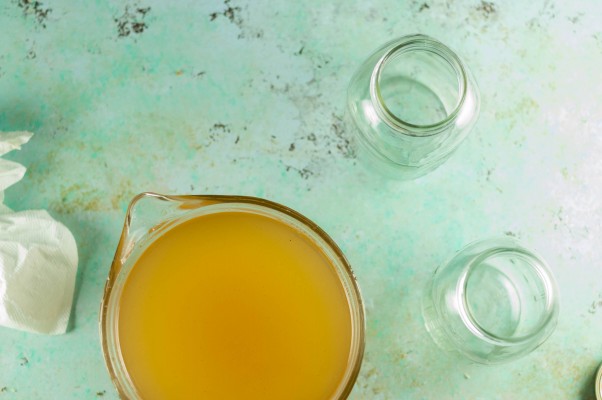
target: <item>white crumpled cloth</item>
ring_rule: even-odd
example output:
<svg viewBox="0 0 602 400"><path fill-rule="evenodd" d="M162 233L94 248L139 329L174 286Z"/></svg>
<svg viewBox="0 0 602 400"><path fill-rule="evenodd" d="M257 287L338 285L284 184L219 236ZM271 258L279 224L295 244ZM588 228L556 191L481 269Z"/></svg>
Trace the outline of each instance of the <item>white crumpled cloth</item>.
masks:
<svg viewBox="0 0 602 400"><path fill-rule="evenodd" d="M66 332L72 304L78 260L77 248L73 235L66 227L54 219L44 210L13 211L3 204L4 190L20 180L24 176L26 168L20 164L0 158L0 325L25 331L49 334L61 334ZM29 132L0 132L0 156L13 150L17 150L34 135Z"/></svg>

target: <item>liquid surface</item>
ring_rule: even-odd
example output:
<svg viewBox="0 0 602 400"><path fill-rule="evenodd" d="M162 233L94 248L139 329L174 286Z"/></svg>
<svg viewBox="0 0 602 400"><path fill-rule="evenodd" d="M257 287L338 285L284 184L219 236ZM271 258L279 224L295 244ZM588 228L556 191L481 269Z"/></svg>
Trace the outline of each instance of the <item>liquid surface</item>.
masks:
<svg viewBox="0 0 602 400"><path fill-rule="evenodd" d="M119 314L119 340L126 368L143 399L329 399L343 378L351 347L351 317L344 289L331 265L318 247L297 231L269 217L244 212L224 212L198 217L175 227L153 243L136 262L124 285Z"/></svg>

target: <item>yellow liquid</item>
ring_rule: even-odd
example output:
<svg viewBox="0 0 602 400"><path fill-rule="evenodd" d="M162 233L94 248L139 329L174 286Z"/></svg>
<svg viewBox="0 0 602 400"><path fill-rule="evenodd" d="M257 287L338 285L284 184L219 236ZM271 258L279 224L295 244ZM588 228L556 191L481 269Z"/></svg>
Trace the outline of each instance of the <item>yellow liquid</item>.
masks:
<svg viewBox="0 0 602 400"><path fill-rule="evenodd" d="M127 370L142 399L263 399L298 399L315 400L330 399L342 380L348 363L351 343L351 315L345 291L329 261L319 248L301 233L272 218L246 212L222 212L195 218L173 228L153 243L136 262L126 281L120 302L118 329L120 347Z"/></svg>

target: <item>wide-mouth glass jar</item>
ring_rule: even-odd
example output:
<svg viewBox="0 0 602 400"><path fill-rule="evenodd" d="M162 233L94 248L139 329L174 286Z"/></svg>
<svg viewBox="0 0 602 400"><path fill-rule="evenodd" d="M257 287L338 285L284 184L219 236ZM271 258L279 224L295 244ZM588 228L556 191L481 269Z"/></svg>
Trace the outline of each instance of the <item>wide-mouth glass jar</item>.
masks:
<svg viewBox="0 0 602 400"><path fill-rule="evenodd" d="M103 353L110 375L121 398L125 399L168 398L173 396L143 396L131 363L128 367L124 356L127 343L120 325L125 323L119 314L124 312L124 297L128 290L132 293L132 272L149 265L148 260L154 262L161 257L157 245L192 223L226 215L232 218L246 217L261 219L262 223L271 221L283 226L315 247L326 260L330 270L325 273L333 277L341 289L345 303L344 312L348 312L350 324L345 335L349 337L349 344L341 372L330 394L325 400L345 399L349 395L359 372L364 350L365 333L364 309L359 288L350 266L340 249L328 235L314 223L295 211L282 205L263 199L241 196L221 196L203 195L169 196L150 193L143 193L134 198L128 209L122 234L106 284L100 312L100 330ZM144 313L154 318L152 309L160 300L180 293L160 289L136 303L138 308L127 318L137 318L137 314ZM180 340L176 332L181 321L169 313L170 319L159 329L176 330L172 340ZM142 353L146 353L171 346L153 337ZM315 303L303 304L304 294L301 298L301 310L309 316L314 312ZM226 290L243 290L253 283L242 280L231 287L226 285ZM191 304L188 310L172 310L180 315L193 315L199 309ZM164 271L165 288L170 287L171 271ZM177 371L184 363L165 366L167 371ZM219 297L218 288L204 287L215 292L211 299ZM327 323L315 329L326 332L330 329ZM198 399L215 397L203 397L203 387L198 387ZM226 251L236 252L236 246L234 241ZM244 325L245 329L254 330L253 321ZM149 277L133 282L139 286ZM202 366L205 360L196 360L196 366ZM134 337L134 345L138 347L138 339ZM241 306L245 306L246 300L243 296ZM278 287L279 282L272 282L273 287ZM187 236L180 236L178 240L185 240ZM259 291L268 291L269 285ZM296 374L293 369L286 374ZM289 347L294 349L295 343L291 343ZM253 310L260 313L266 310ZM241 341L246 338L240 334ZM202 386L198 381L193 384ZM214 329L208 325L205 329ZM270 382L263 383L269 387ZM321 353L318 358L325 357ZM309 380L306 385L313 384Z"/></svg>
<svg viewBox="0 0 602 400"><path fill-rule="evenodd" d="M357 127L356 136L365 159L369 164L390 177L398 179L411 179L419 177L435 169L447 159L467 135L477 119L480 106L480 97L476 81L466 65L455 52L441 42L424 35L410 35L393 40L381 47L365 60L350 81L347 97L348 110Z"/></svg>
<svg viewBox="0 0 602 400"><path fill-rule="evenodd" d="M510 361L526 355L544 343L556 327L559 312L557 284L544 259L514 239L504 237L484 240L472 243L461 250L448 262L437 269L428 284L423 296L423 315L426 329L439 347L451 354L457 354L475 362L486 364L497 364Z"/></svg>

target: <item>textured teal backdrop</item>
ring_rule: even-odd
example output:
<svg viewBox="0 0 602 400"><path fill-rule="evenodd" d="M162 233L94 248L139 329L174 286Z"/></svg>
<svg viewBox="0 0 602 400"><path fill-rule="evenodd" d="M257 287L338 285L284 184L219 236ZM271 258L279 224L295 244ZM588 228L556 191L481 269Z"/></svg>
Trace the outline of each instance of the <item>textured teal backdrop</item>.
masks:
<svg viewBox="0 0 602 400"><path fill-rule="evenodd" d="M100 352L97 323L99 303L128 202L137 192L239 194L263 197L286 204L315 220L339 243L353 265L365 296L368 318L365 362L351 399L593 399L593 375L602 358L602 94L602 3L598 0L566 2L548 0L488 2L474 0L422 1L176 1L142 0L136 1L0 0L0 130L30 129L37 134L23 149L8 156L29 167L25 179L7 192L7 203L16 210L44 208L70 228L77 239L81 258L70 332L56 338L0 329L0 399L117 399ZM357 160L344 114L345 88L355 68L374 48L393 37L418 32L433 36L455 49L469 63L480 84L483 101L480 121L465 143L442 168L419 180L406 183L387 182L367 172ZM421 289L434 269L468 241L499 234L515 235L544 255L560 283L561 311L558 328L550 340L528 357L501 367L459 366L436 350L422 328L419 307Z"/></svg>

